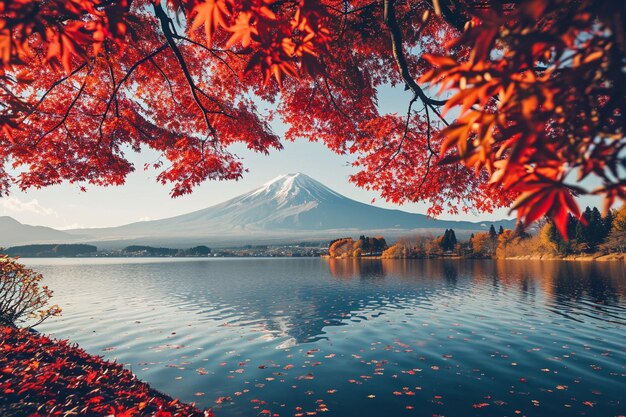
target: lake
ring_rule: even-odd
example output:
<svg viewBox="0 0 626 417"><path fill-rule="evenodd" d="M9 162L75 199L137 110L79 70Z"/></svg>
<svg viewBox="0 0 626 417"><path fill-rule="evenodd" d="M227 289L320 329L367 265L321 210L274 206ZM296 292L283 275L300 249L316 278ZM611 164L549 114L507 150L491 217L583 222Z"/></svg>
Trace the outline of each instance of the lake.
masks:
<svg viewBox="0 0 626 417"><path fill-rule="evenodd" d="M537 261L404 260L252 259L186 259L22 259L25 263L44 274L46 283L55 291L53 301L63 307L63 316L42 324L37 330L76 342L89 352L126 364L141 379L168 394L203 407L213 407L217 416L298 415L353 416L616 416L626 414L626 268L624 263Z"/></svg>

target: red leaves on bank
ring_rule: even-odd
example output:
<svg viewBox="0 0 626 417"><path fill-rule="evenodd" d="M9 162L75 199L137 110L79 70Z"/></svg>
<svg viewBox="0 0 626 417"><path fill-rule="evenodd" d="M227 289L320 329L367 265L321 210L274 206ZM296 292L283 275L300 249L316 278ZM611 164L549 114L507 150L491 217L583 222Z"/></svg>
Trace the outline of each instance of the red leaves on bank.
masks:
<svg viewBox="0 0 626 417"><path fill-rule="evenodd" d="M143 416L166 417L213 417L211 410L203 412L194 407L169 398L140 381L120 364L108 362L99 357L89 355L81 349L64 341L57 341L20 329L1 327L0 335L0 414L7 417L14 416L62 416L68 413L85 416L99 416L134 417Z"/></svg>

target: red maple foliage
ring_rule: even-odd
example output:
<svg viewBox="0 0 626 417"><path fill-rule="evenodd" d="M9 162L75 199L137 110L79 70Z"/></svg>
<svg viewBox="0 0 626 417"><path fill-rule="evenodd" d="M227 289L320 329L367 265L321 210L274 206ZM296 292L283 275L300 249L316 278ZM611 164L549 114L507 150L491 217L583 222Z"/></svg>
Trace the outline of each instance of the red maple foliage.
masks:
<svg viewBox="0 0 626 417"><path fill-rule="evenodd" d="M27 330L0 326L0 414L5 417L40 416L63 416L67 415L133 417L147 416L160 417L213 417L212 410L203 411L162 394L140 381L128 370L119 364L106 361L99 357L92 356L66 341L57 341L44 336L35 334Z"/></svg>
<svg viewBox="0 0 626 417"><path fill-rule="evenodd" d="M304 139L321 141L335 152L354 154L359 172L350 179L358 185L381 192L384 198L396 202L427 200L432 214L476 209L484 212L514 203L525 225L546 214L552 216L563 231L568 212L580 215L573 196L592 192L605 197L609 206L616 198L626 200L624 114L626 105L625 32L626 3L585 0L425 0L401 2L381 0L1 0L0 5L0 96L0 194L6 194L13 183L21 188L40 187L65 181L103 185L120 184L133 168L125 154L148 146L163 155L154 165L160 182L173 184L172 196L184 194L205 179L238 179L244 171L242 161L228 150L237 141L262 154L282 146L267 122L276 114L287 125L286 140ZM378 91L391 85L409 89L406 114L384 113L378 105ZM594 191L573 183L589 177L601 185ZM272 114L261 114L257 106L262 100L275 104ZM9 165L21 172L10 176Z"/></svg>

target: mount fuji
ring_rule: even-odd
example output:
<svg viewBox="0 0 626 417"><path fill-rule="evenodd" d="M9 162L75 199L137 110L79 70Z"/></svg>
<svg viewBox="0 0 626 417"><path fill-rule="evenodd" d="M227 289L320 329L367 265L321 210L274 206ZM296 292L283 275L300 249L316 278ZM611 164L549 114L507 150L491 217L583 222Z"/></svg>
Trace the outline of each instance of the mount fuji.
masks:
<svg viewBox="0 0 626 417"><path fill-rule="evenodd" d="M484 223L436 220L424 215L375 207L348 198L334 191L305 174L297 173L279 176L252 191L214 206L186 214L159 220L138 222L117 227L65 230L64 232L76 236L78 241L96 243L100 246L112 247L135 243L181 246L200 243L216 246L246 243L285 243L297 241L323 240L360 234L383 234L388 238L417 233L438 233L448 228L469 233L486 230ZM497 227L501 225L506 228L514 227L514 220L491 222Z"/></svg>

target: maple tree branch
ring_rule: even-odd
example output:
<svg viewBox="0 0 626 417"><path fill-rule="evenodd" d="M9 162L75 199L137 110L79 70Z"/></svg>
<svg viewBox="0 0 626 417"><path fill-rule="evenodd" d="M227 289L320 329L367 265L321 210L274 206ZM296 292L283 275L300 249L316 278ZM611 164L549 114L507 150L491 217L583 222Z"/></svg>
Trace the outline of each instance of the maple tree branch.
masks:
<svg viewBox="0 0 626 417"><path fill-rule="evenodd" d="M314 86L312 89L311 95L305 108L304 107L304 112L308 112L309 109L312 103L318 88L318 84L316 82Z"/></svg>
<svg viewBox="0 0 626 417"><path fill-rule="evenodd" d="M444 124L445 126L449 126L450 125L448 121L443 117L441 113L437 108L432 105L428 105L426 106L431 108L431 109L438 117Z"/></svg>
<svg viewBox="0 0 626 417"><path fill-rule="evenodd" d="M42 95L38 101L32 108L30 112L20 121L17 123L18 125L22 123L28 119L36 110L42 103L46 98L51 91L71 77L75 75L83 69L87 64L87 62L85 62L78 67L69 74L59 79L53 83L51 87L46 90Z"/></svg>
<svg viewBox="0 0 626 417"><path fill-rule="evenodd" d="M161 67L154 60L152 56L149 60L156 68L163 77L168 86L170 93L175 104L176 104L180 105L175 96L173 89L173 87L169 78L165 73Z"/></svg>
<svg viewBox="0 0 626 417"><path fill-rule="evenodd" d="M115 75L110 59L110 53L109 49L106 44L105 44L104 48L106 52L106 62L108 67L109 73L109 78L110 76L113 91L115 92L116 88L116 80ZM119 103L117 98L115 95L114 99L115 105L115 114L118 118L119 116Z"/></svg>
<svg viewBox="0 0 626 417"><path fill-rule="evenodd" d="M114 99L115 105L115 113L118 118L119 116L119 105L118 100L115 93L116 89L116 81L114 71L109 60L107 55L107 63L109 71L109 75L110 77L113 90Z"/></svg>
<svg viewBox="0 0 626 417"><path fill-rule="evenodd" d="M180 40L185 41L201 48L207 51L226 66L234 75L236 75L239 81L239 75L230 65L226 60L217 54L215 49L209 48L205 45L189 38L185 36L182 36L178 34L174 33L173 37ZM224 50L220 50L220 52L224 52L228 53L232 51ZM234 55L238 57L237 53Z"/></svg>
<svg viewBox="0 0 626 417"><path fill-rule="evenodd" d="M172 29L173 23L170 17L168 17L161 5L153 2L153 7L156 15L161 24L161 28L170 48L174 54L179 65L188 84L192 96L197 106L203 114L204 121L210 133L216 142L217 140L217 133L210 121L208 115L209 113L202 103L198 95L196 90L199 90L195 83L184 58L174 39L176 35Z"/></svg>
<svg viewBox="0 0 626 417"><path fill-rule="evenodd" d="M439 9L443 18L447 22L461 33L463 33L465 29L465 25L467 21L463 16L455 11L453 11L449 8L447 0L438 0ZM459 2L455 3L456 7L459 7ZM430 0L432 5L433 0Z"/></svg>
<svg viewBox="0 0 626 417"><path fill-rule="evenodd" d="M338 105L334 98L328 82L328 78L324 76L323 78L330 100L332 104L339 113L347 119L351 119Z"/></svg>
<svg viewBox="0 0 626 417"><path fill-rule="evenodd" d="M150 135L143 129L131 119L127 118L127 122L136 129L136 130L147 138L150 139L154 138Z"/></svg>
<svg viewBox="0 0 626 417"><path fill-rule="evenodd" d="M423 176L419 186L418 187L417 192L412 194L411 196L415 195L416 193L422 195L422 189L430 172L431 167L431 163L432 157L437 154L433 150L431 144L431 138L432 136L430 120L430 115L428 107L425 107L426 116L427 120L427 146L429 151L429 155L427 159L426 166L426 171Z"/></svg>
<svg viewBox="0 0 626 417"><path fill-rule="evenodd" d="M227 112L222 104L218 100L213 97L210 96L201 89L197 88L198 92L204 97L208 100L211 101L222 110L218 111L210 111L207 109L207 113L216 114L220 114L227 117L234 119L236 119L236 116L232 115Z"/></svg>
<svg viewBox="0 0 626 417"><path fill-rule="evenodd" d="M410 74L403 50L403 43L401 30L398 24L395 13L395 0L384 0L384 21L388 28L391 40L393 56L400 71L402 78L409 89L425 104L433 106L438 106L446 104L447 100L438 100L428 97Z"/></svg>
<svg viewBox="0 0 626 417"><path fill-rule="evenodd" d="M413 104L417 101L418 97L414 96L411 100L409 104L405 123L403 135L395 151L387 160L382 166L378 168L376 172L379 172L386 169L393 159L395 159L402 149L404 143L407 138L409 129L410 118Z"/></svg>
<svg viewBox="0 0 626 417"><path fill-rule="evenodd" d="M431 156L436 154L436 153L432 148L431 140L432 140L431 122L430 115L428 107L425 107L425 110L427 122L427 147L429 151Z"/></svg>
<svg viewBox="0 0 626 417"><path fill-rule="evenodd" d="M103 125L113 100L116 100L117 94L122 85L126 82L135 69L145 62L149 60L156 55L167 48L166 44L163 45L134 63L127 71L125 75L119 82L115 87L110 98L109 99L106 104L105 109L102 115L98 130L101 138L103 134L102 130Z"/></svg>
<svg viewBox="0 0 626 417"><path fill-rule="evenodd" d="M89 69L77 94L73 99L68 107L61 120L54 126L41 135L36 141L33 145L33 147L38 146L41 141L49 134L58 128L65 123L71 111L76 103L83 92L87 82L87 80L91 74L93 67L89 67Z"/></svg>

